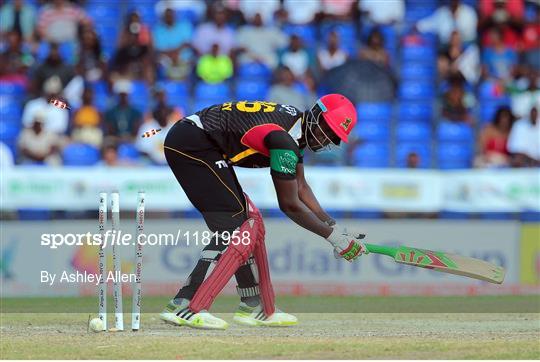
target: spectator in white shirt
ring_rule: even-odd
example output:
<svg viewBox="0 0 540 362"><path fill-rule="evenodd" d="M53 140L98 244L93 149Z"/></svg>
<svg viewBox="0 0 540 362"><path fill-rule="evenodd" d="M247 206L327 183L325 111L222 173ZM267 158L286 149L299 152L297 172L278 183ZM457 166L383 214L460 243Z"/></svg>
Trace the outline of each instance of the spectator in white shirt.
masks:
<svg viewBox="0 0 540 362"><path fill-rule="evenodd" d="M61 93L62 89L62 82L58 76L53 76L44 82L43 89L43 95L38 98L28 101L23 110L22 119L23 125L27 127L31 126L35 118L37 113L43 112L44 126L47 131L59 134L64 134L68 128L69 116L69 111L62 109L60 109L48 103L48 101L51 97L55 97Z"/></svg>
<svg viewBox="0 0 540 362"><path fill-rule="evenodd" d="M246 19L252 19L256 14L260 14L264 23L267 24L272 24L274 15L276 11L280 10L280 0L266 0L262 1L244 0L239 0L239 8L242 12Z"/></svg>
<svg viewBox="0 0 540 362"><path fill-rule="evenodd" d="M313 22L316 18L322 11L321 0L303 0L300 2L296 0L284 0L283 5L283 9L286 13L288 22L294 24L300 25L307 24Z"/></svg>
<svg viewBox="0 0 540 362"><path fill-rule="evenodd" d="M218 43L221 54L230 55L235 45L235 32L226 24L227 20L227 15L225 9L220 6L215 6L212 12L212 21L204 23L198 26L195 32L193 39L192 44L200 54L206 54L210 52L213 45Z"/></svg>
<svg viewBox="0 0 540 362"><path fill-rule="evenodd" d="M347 60L347 54L344 50L340 48L339 36L336 31L331 31L328 36L327 47L319 50L317 56L321 69L325 71L341 65Z"/></svg>
<svg viewBox="0 0 540 362"><path fill-rule="evenodd" d="M368 19L373 23L379 25L389 25L402 22L405 14L405 4L404 0L361 0L359 3L359 10L365 13Z"/></svg>
<svg viewBox="0 0 540 362"><path fill-rule="evenodd" d="M170 109L164 108L158 108L153 113L153 119L143 123L139 129L137 140L135 145L138 150L149 158L154 164L161 165L165 165L166 161L164 153L164 144L165 138L169 130L175 122L170 118L171 114ZM142 138L142 134L153 129L161 129L161 132L149 138Z"/></svg>
<svg viewBox="0 0 540 362"><path fill-rule="evenodd" d="M536 106L531 108L529 117L521 119L514 123L510 132L507 148L512 155L512 164L516 167L536 167L540 166L540 125L538 117L538 110Z"/></svg>
<svg viewBox="0 0 540 362"><path fill-rule="evenodd" d="M44 129L44 114L38 113L35 117L31 126L23 130L20 135L18 141L18 145L23 163L57 165L61 163L59 153L59 149L61 140L59 135Z"/></svg>
<svg viewBox="0 0 540 362"><path fill-rule="evenodd" d="M277 66L278 60L277 51L287 45L287 37L279 28L272 26L264 26L262 15L256 12L251 24L240 27L237 33L237 42L238 46L243 52L240 57L240 62L257 62L262 63L273 69Z"/></svg>
<svg viewBox="0 0 540 362"><path fill-rule="evenodd" d="M434 32L438 34L440 42L444 45L448 44L451 34L455 29L459 32L464 42L468 43L476 40L477 34L477 25L478 19L475 10L470 6L465 4L461 4L459 0L451 0L449 6L441 6L431 15L421 20L417 23L417 27L420 32Z"/></svg>
<svg viewBox="0 0 540 362"><path fill-rule="evenodd" d="M302 44L301 38L298 35L294 34L290 37L290 43L289 47L282 55L281 59L281 63L289 68L292 72L296 78L303 78L306 73L309 69L310 65L310 58L309 54Z"/></svg>

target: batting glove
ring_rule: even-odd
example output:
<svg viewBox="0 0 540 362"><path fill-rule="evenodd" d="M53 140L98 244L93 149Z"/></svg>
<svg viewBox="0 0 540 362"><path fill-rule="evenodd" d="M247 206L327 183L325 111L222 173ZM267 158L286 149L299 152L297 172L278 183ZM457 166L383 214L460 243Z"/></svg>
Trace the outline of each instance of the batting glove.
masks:
<svg viewBox="0 0 540 362"><path fill-rule="evenodd" d="M334 255L337 259L342 258L350 262L351 262L357 258L362 254L367 254L368 250L360 239L364 239L366 235L362 232L356 231L349 231L345 228L342 228L337 225L335 225L331 234L326 240L334 247Z"/></svg>

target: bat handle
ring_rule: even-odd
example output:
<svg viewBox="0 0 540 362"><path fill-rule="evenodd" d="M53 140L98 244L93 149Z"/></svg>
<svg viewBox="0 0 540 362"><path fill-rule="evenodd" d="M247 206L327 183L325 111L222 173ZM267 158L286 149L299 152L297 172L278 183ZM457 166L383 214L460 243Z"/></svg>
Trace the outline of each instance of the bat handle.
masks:
<svg viewBox="0 0 540 362"><path fill-rule="evenodd" d="M383 246L374 244L365 243L364 245L366 246L367 250L371 253L381 254L386 255L394 258L398 249L399 248L387 246Z"/></svg>

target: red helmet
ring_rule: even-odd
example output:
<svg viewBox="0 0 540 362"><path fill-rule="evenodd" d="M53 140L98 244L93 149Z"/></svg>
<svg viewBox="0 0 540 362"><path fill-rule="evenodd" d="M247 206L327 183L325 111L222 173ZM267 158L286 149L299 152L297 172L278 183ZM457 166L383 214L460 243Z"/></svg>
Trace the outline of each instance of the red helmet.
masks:
<svg viewBox="0 0 540 362"><path fill-rule="evenodd" d="M348 143L348 137L357 122L357 114L356 109L352 102L342 95L338 94L329 94L320 98L317 102L322 111L323 118L331 129L343 142Z"/></svg>

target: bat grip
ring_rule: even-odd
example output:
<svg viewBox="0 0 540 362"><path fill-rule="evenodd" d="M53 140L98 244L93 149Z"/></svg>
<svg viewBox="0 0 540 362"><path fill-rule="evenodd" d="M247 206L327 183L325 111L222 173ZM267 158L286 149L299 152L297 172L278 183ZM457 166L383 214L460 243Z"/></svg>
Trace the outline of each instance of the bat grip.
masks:
<svg viewBox="0 0 540 362"><path fill-rule="evenodd" d="M371 244L366 243L364 244L370 253L373 253L386 255L394 258L398 249L394 247Z"/></svg>

